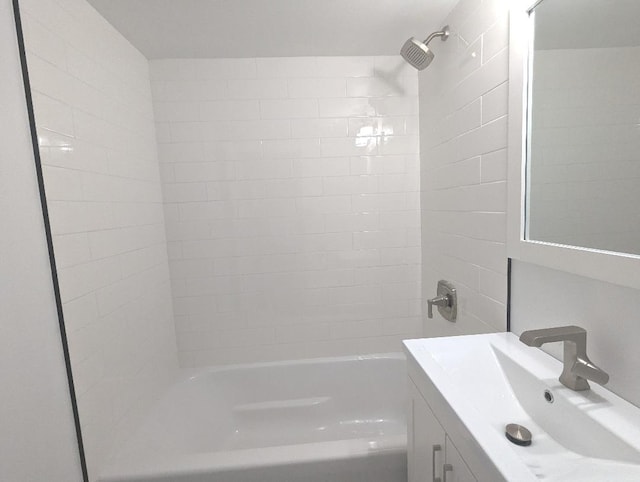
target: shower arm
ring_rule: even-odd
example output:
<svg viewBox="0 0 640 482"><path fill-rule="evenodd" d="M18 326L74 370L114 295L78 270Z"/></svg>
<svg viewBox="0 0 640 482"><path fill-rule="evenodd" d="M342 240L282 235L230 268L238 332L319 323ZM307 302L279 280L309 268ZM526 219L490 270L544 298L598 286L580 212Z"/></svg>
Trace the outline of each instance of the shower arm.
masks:
<svg viewBox="0 0 640 482"><path fill-rule="evenodd" d="M427 46L434 38L438 37L442 37L443 42L444 41L448 38L450 33L448 28L446 26L443 30L435 32L431 34L425 39L423 43Z"/></svg>

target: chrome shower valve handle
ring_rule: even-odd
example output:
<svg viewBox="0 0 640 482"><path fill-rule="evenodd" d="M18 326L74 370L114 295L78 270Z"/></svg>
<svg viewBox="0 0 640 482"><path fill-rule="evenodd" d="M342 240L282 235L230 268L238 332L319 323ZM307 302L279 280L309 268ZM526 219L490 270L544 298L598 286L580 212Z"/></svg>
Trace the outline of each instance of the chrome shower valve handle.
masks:
<svg viewBox="0 0 640 482"><path fill-rule="evenodd" d="M438 296L434 298L427 300L428 306L428 318L433 318L433 305L444 307L451 307L451 300L449 295L444 295L442 296Z"/></svg>
<svg viewBox="0 0 640 482"><path fill-rule="evenodd" d="M455 322L457 317L457 292L453 285L449 282L441 279L438 283L437 292L437 296L427 300L428 310L428 318L433 318L433 306L437 306L439 314L448 321Z"/></svg>

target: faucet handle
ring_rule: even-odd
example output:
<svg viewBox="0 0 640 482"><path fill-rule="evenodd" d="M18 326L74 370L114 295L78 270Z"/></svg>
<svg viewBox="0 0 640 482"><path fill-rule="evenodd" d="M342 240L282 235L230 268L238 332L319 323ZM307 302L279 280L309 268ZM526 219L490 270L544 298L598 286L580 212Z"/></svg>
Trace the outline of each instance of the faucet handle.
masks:
<svg viewBox="0 0 640 482"><path fill-rule="evenodd" d="M457 317L457 292L454 286L450 282L443 280L439 280L437 287L437 296L427 300L428 308L428 318L433 318L433 305L437 306L438 310L442 317L451 322L455 322Z"/></svg>
<svg viewBox="0 0 640 482"><path fill-rule="evenodd" d="M445 307L450 307L451 305L450 297L447 295L438 296L427 300L428 308L428 318L433 318L433 305Z"/></svg>
<svg viewBox="0 0 640 482"><path fill-rule="evenodd" d="M590 380L601 385L608 383L610 377L609 374L594 364L593 364L585 354L584 357L579 357L572 369L572 372L581 377L587 380Z"/></svg>

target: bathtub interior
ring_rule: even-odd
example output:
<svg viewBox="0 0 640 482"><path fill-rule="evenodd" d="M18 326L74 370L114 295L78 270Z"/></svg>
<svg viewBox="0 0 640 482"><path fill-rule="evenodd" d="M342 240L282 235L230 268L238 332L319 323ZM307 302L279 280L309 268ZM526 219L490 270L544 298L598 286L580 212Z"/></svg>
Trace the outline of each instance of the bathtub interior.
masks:
<svg viewBox="0 0 640 482"><path fill-rule="evenodd" d="M342 452L369 452L377 450L405 450L406 442L405 399L405 359L400 353L360 357L347 357L214 368L185 373L150 410L141 424L110 463L132 466L133 461L143 465L145 460L169 459L187 455L202 464L204 454L226 454L225 461L234 459L229 454L244 452L242 465L248 466L246 454L255 453L262 457L269 452L269 448L290 447L286 456L294 456L298 452L291 447L307 444L325 444L325 449L339 446Z"/></svg>

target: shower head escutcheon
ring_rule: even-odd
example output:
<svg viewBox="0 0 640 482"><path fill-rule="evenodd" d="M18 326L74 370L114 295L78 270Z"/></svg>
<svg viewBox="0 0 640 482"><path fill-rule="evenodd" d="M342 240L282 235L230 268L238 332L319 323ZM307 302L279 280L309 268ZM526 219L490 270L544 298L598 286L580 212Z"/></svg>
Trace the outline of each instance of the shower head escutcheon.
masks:
<svg viewBox="0 0 640 482"><path fill-rule="evenodd" d="M424 41L420 41L413 37L406 41L400 52L403 58L411 65L418 70L425 70L436 56L428 46L431 41L436 37L440 37L442 41L446 41L450 34L449 26L446 26L441 29L443 30L432 33Z"/></svg>

